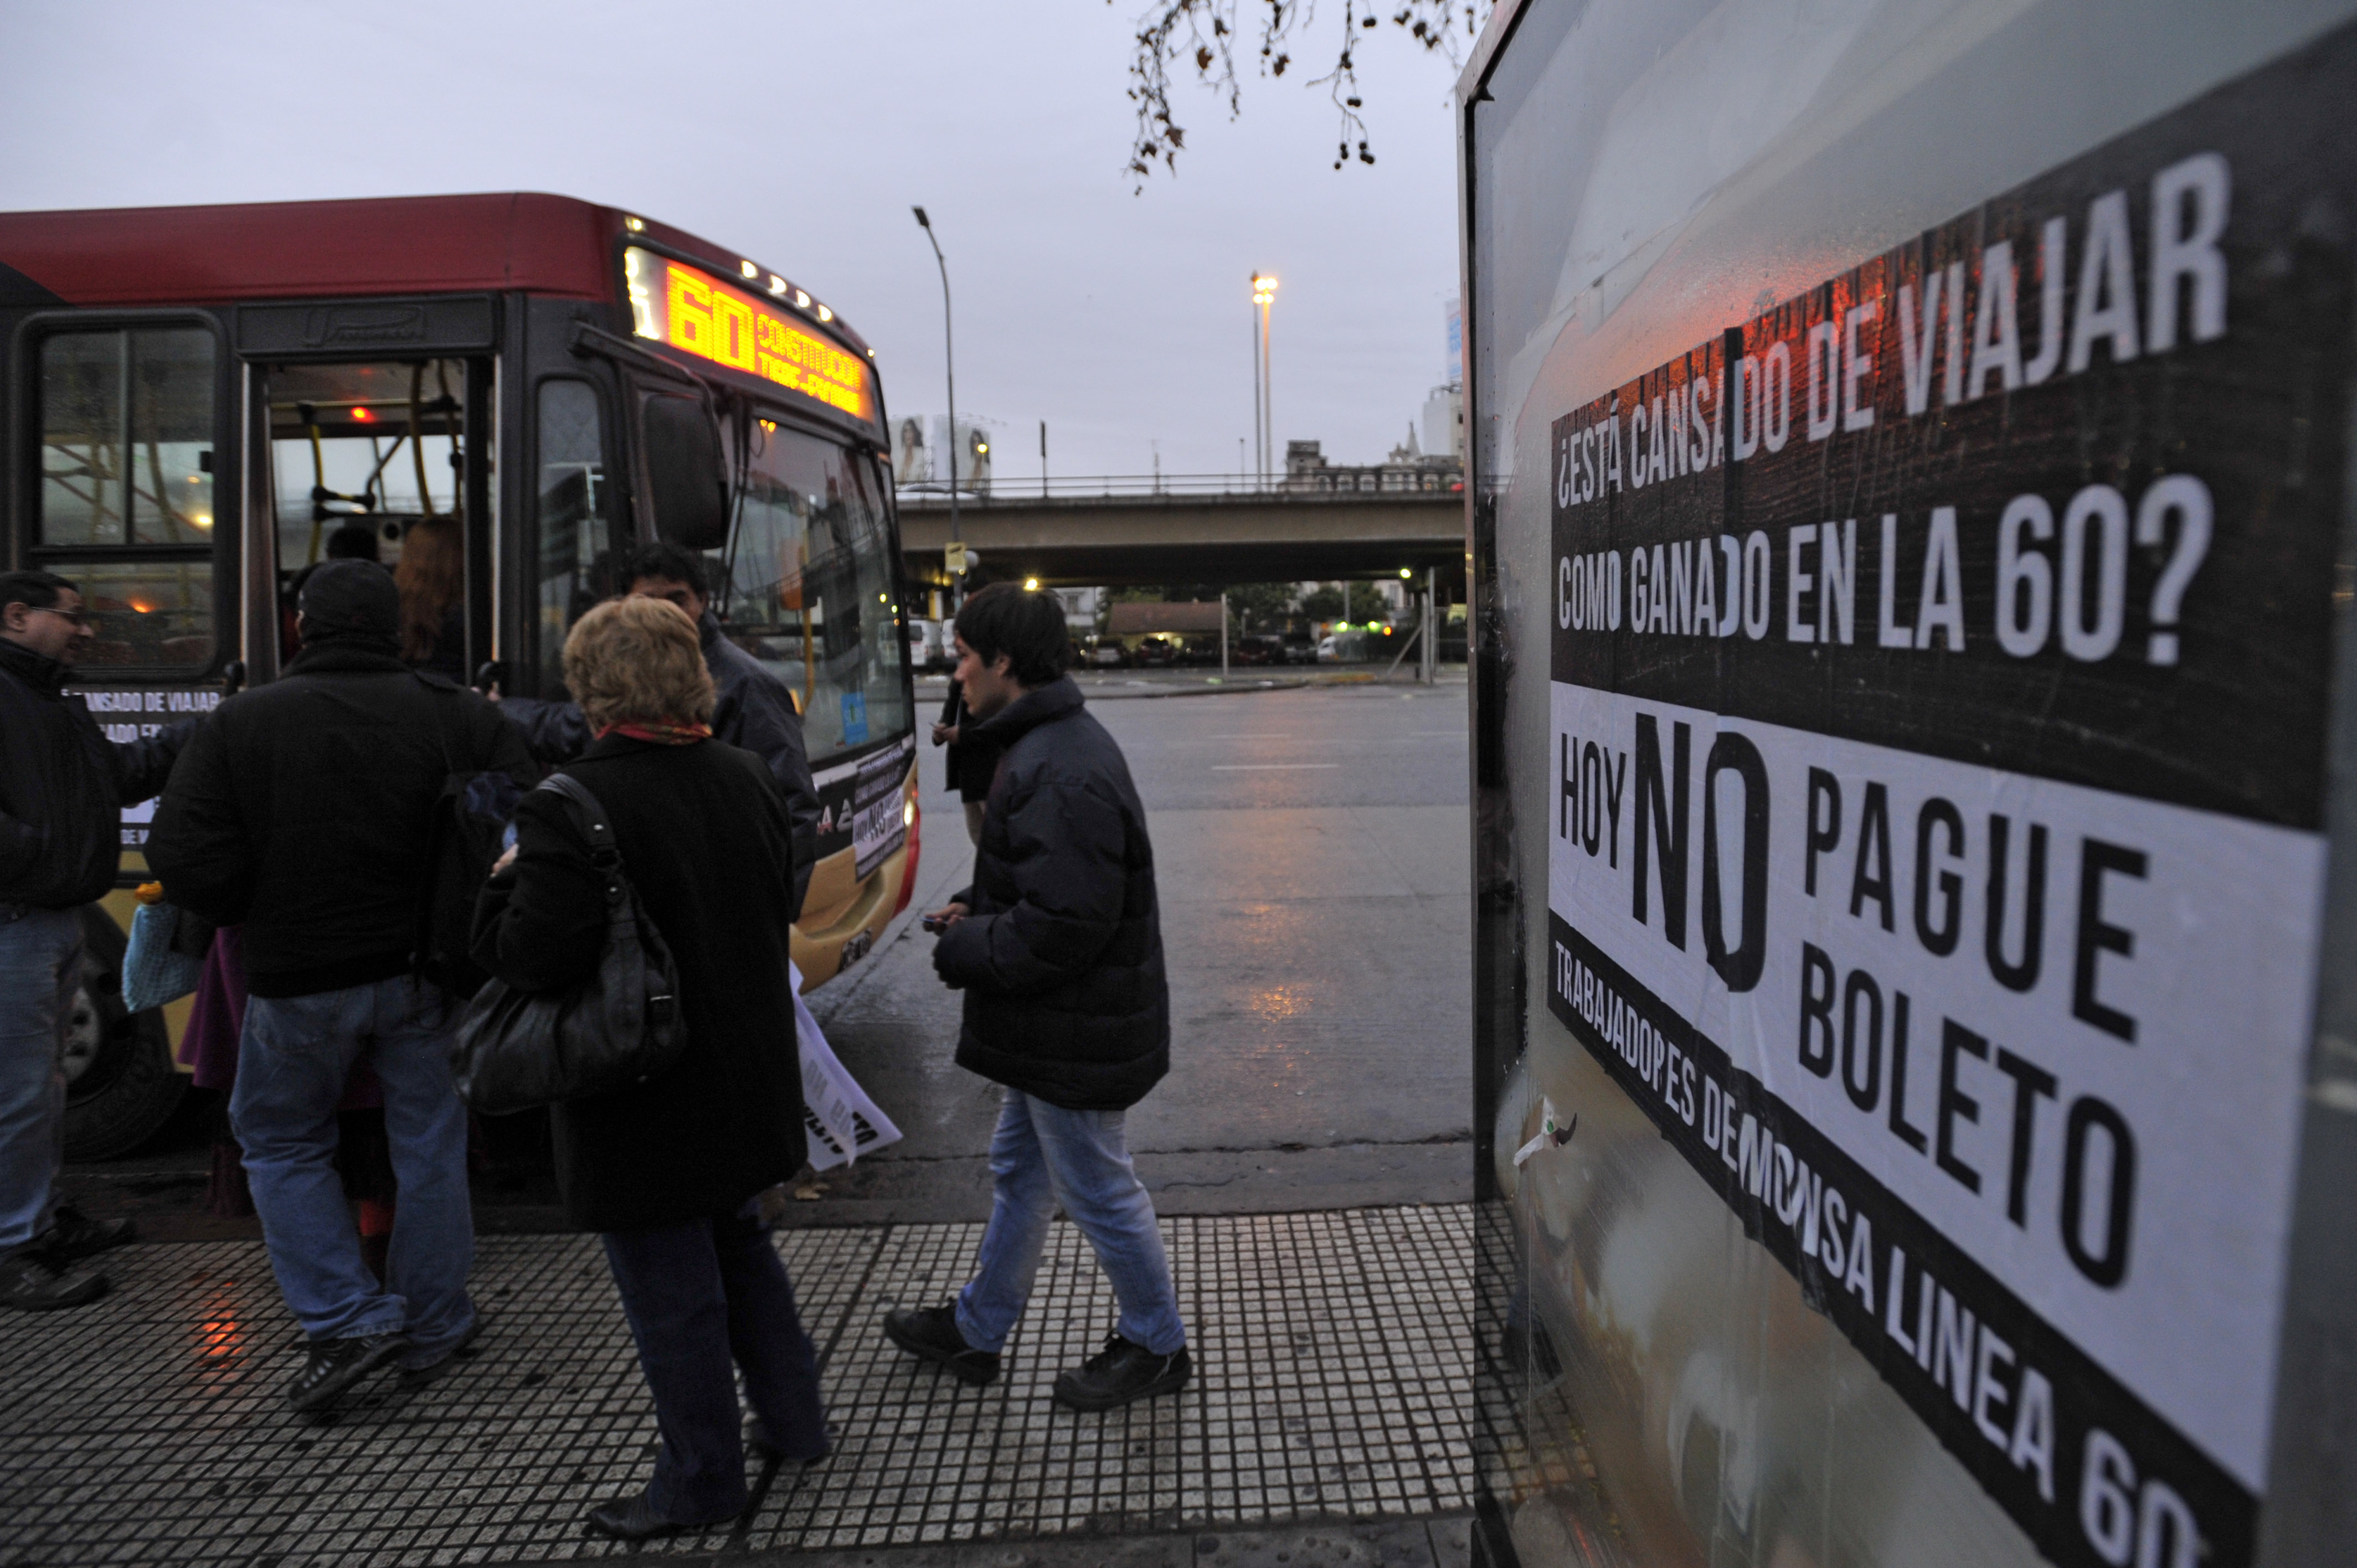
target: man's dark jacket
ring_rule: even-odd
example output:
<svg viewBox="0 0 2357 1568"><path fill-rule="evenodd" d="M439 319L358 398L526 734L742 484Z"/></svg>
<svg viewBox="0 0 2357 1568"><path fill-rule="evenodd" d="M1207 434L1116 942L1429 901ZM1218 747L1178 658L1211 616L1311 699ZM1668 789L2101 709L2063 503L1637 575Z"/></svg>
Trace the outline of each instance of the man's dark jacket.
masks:
<svg viewBox="0 0 2357 1568"><path fill-rule="evenodd" d="M1117 744L1085 709L1078 686L1068 677L1025 693L996 715L974 724L975 738L1001 756L977 847L974 885L953 898L973 911L944 932L934 951L935 969L945 982L966 992L957 1062L974 1072L1070 1110L1123 1110L1139 1101L1168 1069L1168 1001L1151 850L1143 810Z"/></svg>
<svg viewBox="0 0 2357 1568"><path fill-rule="evenodd" d="M192 725L182 725L138 742L117 744L105 739L81 696L63 694L70 667L15 642L0 638L0 905L66 908L99 898L113 886L120 853L119 811L158 792Z"/></svg>
<svg viewBox="0 0 2357 1568"><path fill-rule="evenodd" d="M522 733L480 695L405 666L389 639L340 637L309 644L279 680L227 700L190 742L177 765L150 834L146 856L173 902L219 924L243 922L243 951L252 993L268 998L307 995L393 977L410 968L427 876L433 811L448 772L506 771L525 789L539 779ZM456 754L446 763L444 717L455 714Z"/></svg>
<svg viewBox="0 0 2357 1568"><path fill-rule="evenodd" d="M712 741L674 747L613 735L563 769L598 799L643 911L673 952L688 1041L680 1062L628 1090L565 1101L552 1108L556 1172L569 1219L584 1230L626 1231L729 1214L755 1193L790 1178L807 1157L791 961L791 833L780 793L759 758ZM519 858L479 899L474 955L487 971L528 992L564 990L584 980L598 962L606 933L605 883L570 812L552 790L531 791L517 812Z"/></svg>
<svg viewBox="0 0 2357 1568"><path fill-rule="evenodd" d="M708 608L699 620L699 639L716 693L711 725L714 738L759 756L782 789L791 826L795 876L793 908L798 918L815 859L822 807L813 779L800 714L785 683L723 634L717 618ZM594 738L578 706L517 698L502 704L524 728L536 758L552 768L581 756Z"/></svg>

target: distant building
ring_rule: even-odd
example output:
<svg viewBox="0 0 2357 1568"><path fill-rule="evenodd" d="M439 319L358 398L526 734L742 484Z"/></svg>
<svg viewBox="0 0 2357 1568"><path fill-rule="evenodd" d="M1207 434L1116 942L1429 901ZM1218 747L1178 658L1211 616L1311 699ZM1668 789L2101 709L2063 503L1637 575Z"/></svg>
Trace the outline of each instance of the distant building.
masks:
<svg viewBox="0 0 2357 1568"><path fill-rule="evenodd" d="M1347 467L1330 464L1322 455L1321 442L1295 440L1286 443L1285 476L1279 487L1291 492L1379 491L1440 491L1462 489L1461 465L1450 457L1424 455L1415 450L1413 430L1407 446L1394 449L1388 461L1374 465Z"/></svg>
<svg viewBox="0 0 2357 1568"><path fill-rule="evenodd" d="M1461 381L1451 381L1433 388L1422 410L1422 451L1428 456L1444 456L1461 474L1465 455L1463 391Z"/></svg>
<svg viewBox="0 0 2357 1568"><path fill-rule="evenodd" d="M1057 588L1049 590L1061 605L1068 630L1075 636L1094 634L1106 590L1101 587Z"/></svg>

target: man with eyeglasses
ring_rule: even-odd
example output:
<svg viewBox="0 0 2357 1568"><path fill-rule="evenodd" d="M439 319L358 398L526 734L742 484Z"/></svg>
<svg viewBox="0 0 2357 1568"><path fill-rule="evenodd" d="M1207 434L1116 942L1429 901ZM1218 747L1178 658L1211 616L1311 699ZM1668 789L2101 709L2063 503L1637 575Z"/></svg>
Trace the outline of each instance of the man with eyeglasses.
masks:
<svg viewBox="0 0 2357 1568"><path fill-rule="evenodd" d="M77 1306L105 1293L106 1276L79 1266L83 1259L133 1239L130 1220L96 1220L52 1199L61 1155L66 1091L61 1058L71 1001L80 981L83 942L81 908L113 888L119 859L121 808L158 793L190 725L134 743L113 744L102 736L81 698L62 691L77 654L95 635L76 585L44 570L0 573L0 1306L34 1311Z"/></svg>

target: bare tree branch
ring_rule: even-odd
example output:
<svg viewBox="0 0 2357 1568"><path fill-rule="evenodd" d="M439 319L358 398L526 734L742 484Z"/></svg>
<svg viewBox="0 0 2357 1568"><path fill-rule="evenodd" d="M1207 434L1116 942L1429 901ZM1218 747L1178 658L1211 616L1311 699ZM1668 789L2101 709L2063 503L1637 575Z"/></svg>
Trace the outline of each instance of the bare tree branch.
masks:
<svg viewBox="0 0 2357 1568"><path fill-rule="evenodd" d="M1232 121L1241 113L1241 89L1235 53L1245 27L1257 32L1256 70L1265 77L1282 77L1292 63L1291 48L1313 44L1317 0L1154 0L1137 25L1127 93L1135 106L1136 124L1127 171L1142 187L1158 161L1173 174L1186 133L1173 108L1173 69L1182 79L1190 66L1199 83L1223 100ZM1463 48L1486 19L1493 0L1341 0L1343 16L1329 70L1307 84L1326 87L1340 121L1336 169L1353 160L1371 166L1375 160L1364 122L1356 53L1388 18L1394 30L1423 49L1461 65Z"/></svg>

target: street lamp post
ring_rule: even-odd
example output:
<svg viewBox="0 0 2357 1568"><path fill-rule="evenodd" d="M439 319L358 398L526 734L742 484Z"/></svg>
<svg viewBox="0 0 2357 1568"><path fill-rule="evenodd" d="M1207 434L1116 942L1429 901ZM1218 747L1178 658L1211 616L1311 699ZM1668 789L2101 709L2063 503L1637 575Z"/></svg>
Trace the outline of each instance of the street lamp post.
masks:
<svg viewBox="0 0 2357 1568"><path fill-rule="evenodd" d="M944 258L925 210L921 205L911 207L917 221L923 230L935 254L942 283L944 300L945 366L947 379L949 467L950 539L953 544L961 542L957 493L958 438L954 410L953 336L952 318L951 295ZM954 597L959 585L952 585Z"/></svg>
<svg viewBox="0 0 2357 1568"><path fill-rule="evenodd" d="M1256 489L1265 476L1266 466L1263 445L1261 352L1261 338L1257 310L1259 295L1257 269L1253 274L1254 307L1252 322L1252 385L1254 406L1253 435L1253 484Z"/></svg>
<svg viewBox="0 0 2357 1568"><path fill-rule="evenodd" d="M1265 487L1275 464L1273 431L1273 398L1270 371L1270 309L1278 280L1255 269L1252 278L1254 304L1257 308L1255 344L1255 397L1256 441L1261 451L1260 478Z"/></svg>

